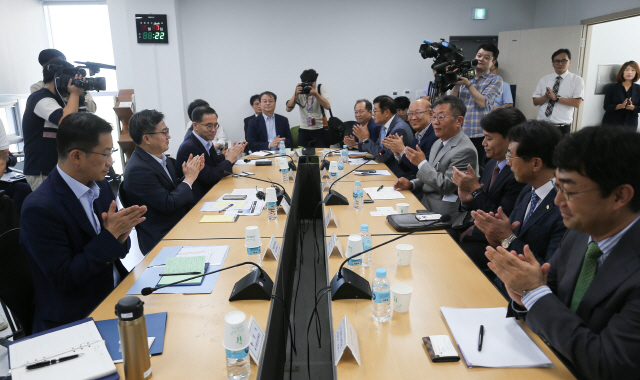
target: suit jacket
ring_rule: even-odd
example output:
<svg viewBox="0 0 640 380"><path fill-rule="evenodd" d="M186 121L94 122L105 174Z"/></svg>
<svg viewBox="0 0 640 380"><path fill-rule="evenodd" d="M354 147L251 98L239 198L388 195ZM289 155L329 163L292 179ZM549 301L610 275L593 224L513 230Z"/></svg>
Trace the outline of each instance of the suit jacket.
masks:
<svg viewBox="0 0 640 380"><path fill-rule="evenodd" d="M630 89L632 102L635 107L636 108L632 111L624 109L619 110L615 110L617 105L623 103L626 98L628 97L622 83L615 83L608 86L605 94L604 105L605 113L603 117L602 124L605 125L624 126L636 129L638 125L638 117L640 110L640 85L633 83Z"/></svg>
<svg viewBox="0 0 640 380"><path fill-rule="evenodd" d="M370 139L374 141L378 141L380 134L381 125L375 122L372 117L367 124L367 129L370 135ZM350 127L345 132L345 136L351 135L358 144L358 149L362 152L362 144L356 136L352 134L353 126L358 123L356 121L346 122L347 123L350 123Z"/></svg>
<svg viewBox="0 0 640 380"><path fill-rule="evenodd" d="M426 153L429 152L434 143L440 139L435 135L433 128L430 124L427 128L427 130L421 139L419 145L417 137L414 137L409 145L412 149L416 150L416 146L419 146L422 151ZM400 163L406 167L408 171L404 176L410 179L415 179L418 171L418 167L412 164L406 156L407 155L402 155Z"/></svg>
<svg viewBox="0 0 640 380"><path fill-rule="evenodd" d="M244 119L244 125L245 141L247 140L247 136L249 123L251 120L257 117L254 113L253 115L249 116Z"/></svg>
<svg viewBox="0 0 640 380"><path fill-rule="evenodd" d="M269 150L269 146L268 135L266 127L266 123L264 117L261 115L260 117L256 117L249 121L247 136L248 148L252 151ZM274 113L275 118L276 134L277 135L285 138L285 146L288 148L292 148L293 144L293 140L290 129L288 119L285 117Z"/></svg>
<svg viewBox="0 0 640 380"><path fill-rule="evenodd" d="M136 147L125 169L123 187L130 204L147 205L146 220L136 226L139 244L141 249L144 254L148 253L190 209L189 205L194 199L193 191L187 183L179 181L175 167L175 160L168 157L166 162L167 168L171 176L170 178L161 165L145 151L140 148Z"/></svg>
<svg viewBox="0 0 640 380"><path fill-rule="evenodd" d="M510 217L511 222L519 221L521 224L513 233L518 237L509 245L509 250L514 250L520 254L524 254L524 246L528 244L531 250L541 264L550 261L567 229L563 222L559 209L554 203L556 192L555 188L550 191L537 207L525 225L522 225L531 196L532 186L528 185L521 191L513 211Z"/></svg>
<svg viewBox="0 0 640 380"><path fill-rule="evenodd" d="M101 224L101 232L97 234L87 216L82 205L60 174L58 169L54 169L40 187L25 199L21 216L20 244L23 251L28 257L32 269L35 289L35 309L33 327L34 333L55 327L84 318L109 295L114 288L113 268L115 264L122 278L127 274L119 259L127 254L130 245L130 241L124 246L104 227L101 214L108 211L110 204L115 198L106 180L97 182L101 195L94 201L94 209Z"/></svg>
<svg viewBox="0 0 640 380"><path fill-rule="evenodd" d="M441 142L437 142L432 145L428 160L417 172L417 178L412 181L415 190L424 193L421 201L427 210L441 214L450 214L452 226L461 224L468 212L460 209L460 201L456 193L457 187L451 180L454 166L463 171L467 170L467 164L477 170L478 164L477 152L471 140L460 130L456 135L450 138L445 146L438 152ZM443 196L456 197L452 202L443 200Z"/></svg>
<svg viewBox="0 0 640 380"><path fill-rule="evenodd" d="M194 156L204 154L205 160L205 166L199 174L192 187L193 193L193 200L189 203L189 208L193 207L209 190L225 176L222 171L232 172L233 163L225 159L223 155L218 155L213 147L211 149L212 156L205 148L201 142L193 133L185 139L178 150L176 162L176 172L178 177L183 177L182 164L188 160L190 153Z"/></svg>
<svg viewBox="0 0 640 380"><path fill-rule="evenodd" d="M362 143L361 149L373 155L378 161L386 163L389 168L396 176L400 177L404 172L400 167L392 151L381 145L382 136L381 129L375 142L371 137L366 143ZM385 138L388 135L397 134L403 138L403 144L408 145L413 137L411 129L401 118L396 115L394 115L388 129L385 134Z"/></svg>
<svg viewBox="0 0 640 380"><path fill-rule="evenodd" d="M640 370L640 279L640 223L636 223L623 236L597 271L576 312L571 311L569 307L586 252L589 238L585 233L569 230L563 239L558 250L550 261L551 267L546 281L553 293L540 298L527 313L513 313L513 306L509 313L519 318L526 316L527 325L571 362L582 375L591 379L636 379Z"/></svg>

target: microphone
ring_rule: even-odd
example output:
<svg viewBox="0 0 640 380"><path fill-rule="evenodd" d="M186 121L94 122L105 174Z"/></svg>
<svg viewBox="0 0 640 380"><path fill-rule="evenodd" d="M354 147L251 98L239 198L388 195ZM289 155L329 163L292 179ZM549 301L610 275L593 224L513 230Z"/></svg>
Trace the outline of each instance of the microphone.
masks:
<svg viewBox="0 0 640 380"><path fill-rule="evenodd" d="M349 205L349 202L346 197L336 191L332 190L332 188L338 181L354 171L358 169L364 165L368 162L375 159L372 155L364 158L365 162L358 166L356 168L345 174L341 177L335 180L331 185L328 193L323 202L327 205Z"/></svg>
<svg viewBox="0 0 640 380"><path fill-rule="evenodd" d="M331 150L327 152L320 158L321 163L320 167L320 171L325 170L329 170L330 162L324 158L328 155L328 154L340 152L340 150Z"/></svg>
<svg viewBox="0 0 640 380"><path fill-rule="evenodd" d="M278 201L279 205L284 198L291 205L291 199L284 188L284 187L277 183L272 181L269 181L247 176L243 176L242 178L246 178L267 183L272 185L277 188L276 194ZM235 177L240 177L236 174L223 169L219 171L221 173Z"/></svg>
<svg viewBox="0 0 640 380"><path fill-rule="evenodd" d="M451 220L450 214L444 214L437 220L426 222L423 226L373 247L360 253L348 257L343 261L331 282L331 286L332 300L347 299L355 299L359 298L366 299L371 299L371 289L368 281L354 272L347 268L343 268L345 264L351 259L390 243L411 234L424 230L434 224L439 223L445 223Z"/></svg>
<svg viewBox="0 0 640 380"><path fill-rule="evenodd" d="M259 266L254 263L247 261L234 265L191 277L162 286L150 287L146 287L141 290L141 295L146 296L160 289L167 287L176 285L186 281L202 277L244 265L252 265L256 266L258 270L252 272L245 276L235 284L229 299L230 302L240 300L270 300L273 287L273 282L267 273Z"/></svg>

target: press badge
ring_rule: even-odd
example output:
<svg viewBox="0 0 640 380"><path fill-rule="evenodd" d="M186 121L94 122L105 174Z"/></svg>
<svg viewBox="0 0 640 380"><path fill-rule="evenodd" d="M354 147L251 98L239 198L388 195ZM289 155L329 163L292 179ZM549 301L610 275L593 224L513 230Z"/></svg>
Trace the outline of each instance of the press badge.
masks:
<svg viewBox="0 0 640 380"><path fill-rule="evenodd" d="M311 117L308 117L307 121L307 125L310 126L316 125L315 124L315 119Z"/></svg>

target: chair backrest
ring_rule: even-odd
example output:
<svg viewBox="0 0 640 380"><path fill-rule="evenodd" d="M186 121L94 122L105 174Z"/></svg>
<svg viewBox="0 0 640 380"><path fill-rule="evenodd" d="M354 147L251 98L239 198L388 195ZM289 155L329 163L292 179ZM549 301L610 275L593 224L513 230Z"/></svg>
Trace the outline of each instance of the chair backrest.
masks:
<svg viewBox="0 0 640 380"><path fill-rule="evenodd" d="M344 123L345 127L344 136L351 136L353 133L352 134L353 126L358 122L354 121L345 121Z"/></svg>
<svg viewBox="0 0 640 380"><path fill-rule="evenodd" d="M26 335L30 335L33 321L34 305L34 288L32 272L30 266L27 256L22 251L19 244L20 229L16 228L6 232L0 236L0 298L9 308L14 317L20 322Z"/></svg>
<svg viewBox="0 0 640 380"><path fill-rule="evenodd" d="M297 148L298 146L298 138L300 126L295 126L290 129L292 136L293 144L293 148Z"/></svg>
<svg viewBox="0 0 640 380"><path fill-rule="evenodd" d="M117 196L119 197L120 201L124 208L130 207L130 204L126 198L126 194L123 187L124 183L124 181L121 181L118 187L118 191Z"/></svg>

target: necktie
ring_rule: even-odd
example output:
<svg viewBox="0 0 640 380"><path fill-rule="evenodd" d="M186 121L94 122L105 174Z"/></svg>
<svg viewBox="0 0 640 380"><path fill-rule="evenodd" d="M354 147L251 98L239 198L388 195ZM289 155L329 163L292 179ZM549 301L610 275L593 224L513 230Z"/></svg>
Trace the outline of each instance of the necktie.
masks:
<svg viewBox="0 0 640 380"><path fill-rule="evenodd" d="M572 311L576 311L583 297L590 285L596 272L598 258L603 254L594 240L589 244L583 263L582 268L580 272L572 298L570 307Z"/></svg>
<svg viewBox="0 0 640 380"><path fill-rule="evenodd" d="M554 106L556 102L550 99L549 101L545 112L545 116L549 116L552 114ZM560 83L562 79L562 77L557 75L556 80L556 81L553 87L552 91L557 95L559 88Z"/></svg>
<svg viewBox="0 0 640 380"><path fill-rule="evenodd" d="M498 165L496 164L493 171L489 186L489 190L490 189L497 178L500 172L500 169Z"/></svg>
<svg viewBox="0 0 640 380"><path fill-rule="evenodd" d="M444 146L444 142L441 142L441 143L437 151L435 156L437 157L437 156Z"/></svg>
<svg viewBox="0 0 640 380"><path fill-rule="evenodd" d="M384 126L382 126L380 134L380 146L383 147L382 141L383 141L386 135L386 127Z"/></svg>
<svg viewBox="0 0 640 380"><path fill-rule="evenodd" d="M523 223L523 225L525 225L535 210L537 204L540 199L536 193L535 194L535 190L532 190L530 207L529 211L525 217Z"/></svg>

